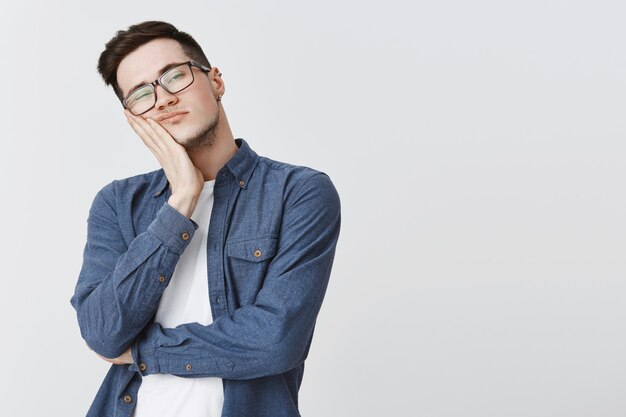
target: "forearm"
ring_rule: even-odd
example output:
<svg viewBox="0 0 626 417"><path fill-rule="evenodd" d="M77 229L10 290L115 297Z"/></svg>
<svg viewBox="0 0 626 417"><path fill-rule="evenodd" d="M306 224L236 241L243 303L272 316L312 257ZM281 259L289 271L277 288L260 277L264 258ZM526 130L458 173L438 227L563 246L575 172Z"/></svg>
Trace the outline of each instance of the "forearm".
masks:
<svg viewBox="0 0 626 417"><path fill-rule="evenodd" d="M99 215L93 214L90 218L88 241L85 250L84 261L74 295L71 300L72 306L76 309L81 334L91 349L106 357L116 357L123 353L149 322L158 307L158 302L163 292L168 285L181 254L192 237L197 225L184 217L172 207L166 204L159 210L156 217L146 231L136 236L125 252L119 255L120 248L113 249L119 239L109 239L113 229Z"/></svg>
<svg viewBox="0 0 626 417"><path fill-rule="evenodd" d="M132 347L135 363L145 365L144 374L162 373L186 377L218 377L232 379L250 379L283 373L297 366L305 360L313 332L315 321L321 305L328 277L319 277L321 281L280 310L270 305L262 306L263 300L255 305L246 306L236 310L233 316L222 316L210 325L202 325L198 323L190 323L171 328L164 328L158 323L153 323L148 326Z"/></svg>
<svg viewBox="0 0 626 417"><path fill-rule="evenodd" d="M174 208L180 213L186 217L190 218L197 204L199 196L191 192L179 192L181 193L172 194L168 200L168 204Z"/></svg>
<svg viewBox="0 0 626 417"><path fill-rule="evenodd" d="M157 323L148 326L131 348L136 368L145 374L163 373L189 377L212 376L231 379L249 379L283 373L298 366L306 358L316 319L322 303L330 275L340 228L340 205L336 191L326 176L318 176L309 181L299 192L294 194L295 203L291 204L283 219L279 242L275 257L269 263L263 285L257 294L254 303L240 307L231 315L218 316L213 323L207 326L196 323L183 324L173 328L163 328Z"/></svg>
<svg viewBox="0 0 626 417"><path fill-rule="evenodd" d="M156 310L160 296L168 284L178 257L157 241L147 233L138 236L131 246L127 254L123 255L114 271L100 282L95 288L87 287L77 292L73 300L76 311L81 334L91 349L104 356L111 357L119 356L142 330ZM145 258L138 266L134 261Z"/></svg>

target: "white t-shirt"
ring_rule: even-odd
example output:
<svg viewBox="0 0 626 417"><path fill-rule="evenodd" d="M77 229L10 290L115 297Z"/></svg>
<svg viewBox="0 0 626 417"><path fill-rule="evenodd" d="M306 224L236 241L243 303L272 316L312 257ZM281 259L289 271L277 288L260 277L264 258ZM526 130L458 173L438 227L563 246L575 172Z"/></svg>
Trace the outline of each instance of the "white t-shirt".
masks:
<svg viewBox="0 0 626 417"><path fill-rule="evenodd" d="M205 182L197 204L191 217L199 226L176 265L171 281L162 296L154 319L165 328L173 328L180 324L194 322L207 325L213 322L208 291L207 260L207 241L208 229L213 203L213 191L215 180ZM223 390L222 379L214 377L198 378L187 378L166 374L153 374L144 377L137 395L137 401L132 417L220 417L223 405Z"/></svg>

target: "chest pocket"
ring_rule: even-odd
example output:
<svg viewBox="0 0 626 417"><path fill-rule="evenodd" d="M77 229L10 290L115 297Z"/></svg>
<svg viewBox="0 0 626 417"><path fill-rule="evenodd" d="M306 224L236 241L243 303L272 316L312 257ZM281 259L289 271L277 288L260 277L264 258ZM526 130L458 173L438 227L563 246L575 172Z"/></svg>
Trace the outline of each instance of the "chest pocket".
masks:
<svg viewBox="0 0 626 417"><path fill-rule="evenodd" d="M270 260L276 255L278 243L278 238L273 236L266 236L262 237L246 239L227 243L225 250L227 257L227 275L236 293L239 306L253 303L263 284Z"/></svg>
<svg viewBox="0 0 626 417"><path fill-rule="evenodd" d="M250 262L261 262L269 259L275 256L277 248L278 239L275 237L262 237L264 238L251 239L247 239L244 241L229 242L226 247L226 252L228 257L244 260Z"/></svg>

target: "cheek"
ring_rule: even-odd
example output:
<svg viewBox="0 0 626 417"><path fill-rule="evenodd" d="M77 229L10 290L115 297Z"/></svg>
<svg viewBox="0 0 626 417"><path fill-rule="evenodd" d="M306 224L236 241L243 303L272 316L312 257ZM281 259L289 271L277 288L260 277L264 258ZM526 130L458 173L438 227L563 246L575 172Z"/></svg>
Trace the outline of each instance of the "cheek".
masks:
<svg viewBox="0 0 626 417"><path fill-rule="evenodd" d="M200 88L196 91L190 91L189 94L185 96L185 101L193 112L195 117L205 118L210 116L217 111L217 104L212 94L213 94L210 88Z"/></svg>
<svg viewBox="0 0 626 417"><path fill-rule="evenodd" d="M199 107L200 108L206 111L213 111L217 108L214 96L213 91L210 84L202 84L194 93L195 99Z"/></svg>
<svg viewBox="0 0 626 417"><path fill-rule="evenodd" d="M200 98L197 103L197 108L200 114L204 115L202 116L207 116L213 114L217 109L216 103L209 96L205 96L201 98Z"/></svg>

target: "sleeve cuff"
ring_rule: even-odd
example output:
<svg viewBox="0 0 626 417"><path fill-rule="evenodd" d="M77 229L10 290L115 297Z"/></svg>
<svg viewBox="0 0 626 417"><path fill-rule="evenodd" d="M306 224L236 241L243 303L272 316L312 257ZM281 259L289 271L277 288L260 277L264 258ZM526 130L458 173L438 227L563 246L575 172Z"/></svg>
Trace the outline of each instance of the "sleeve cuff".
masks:
<svg viewBox="0 0 626 417"><path fill-rule="evenodd" d="M153 323L137 338L131 347L131 353L134 363L129 366L129 371L137 372L144 376L152 374L156 374L160 372L158 364L156 360L154 345L150 336L152 333L153 327L159 324Z"/></svg>
<svg viewBox="0 0 626 417"><path fill-rule="evenodd" d="M186 217L166 202L158 211L155 219L148 228L148 231L164 242L165 245L178 255L181 255L186 247L190 242L196 229L200 226L194 221Z"/></svg>

